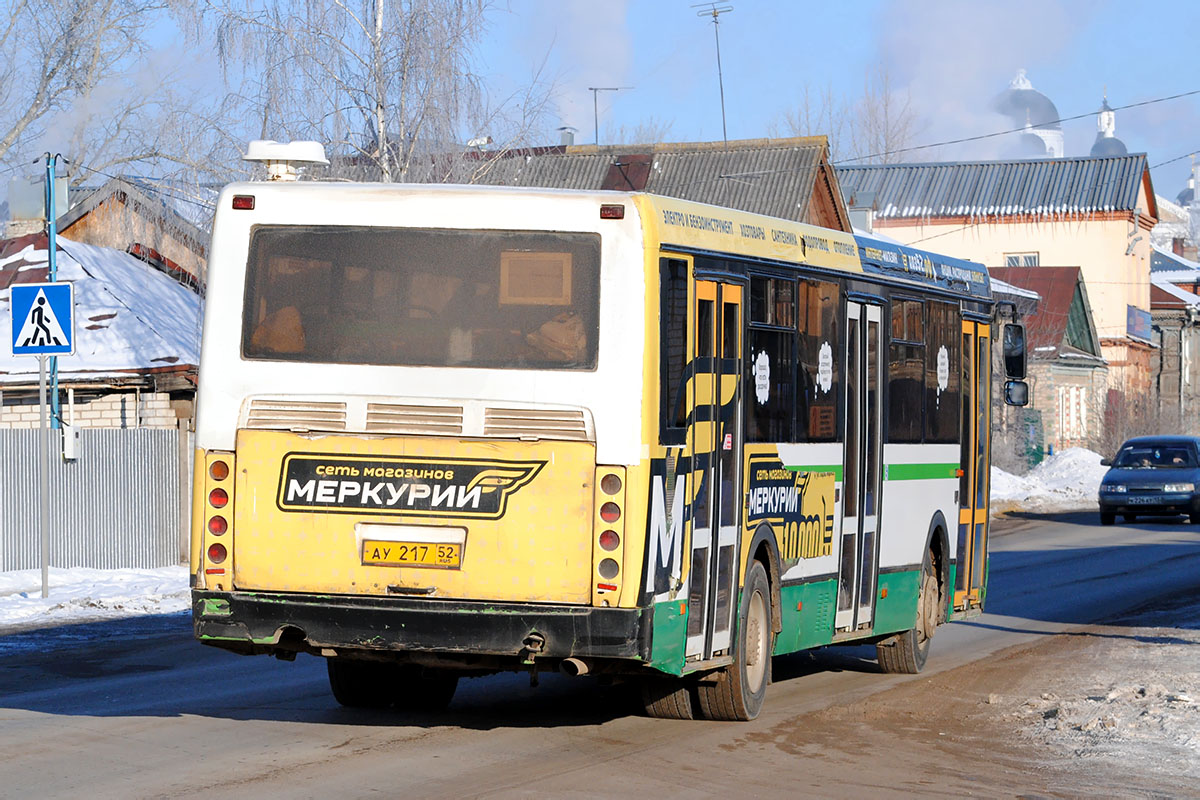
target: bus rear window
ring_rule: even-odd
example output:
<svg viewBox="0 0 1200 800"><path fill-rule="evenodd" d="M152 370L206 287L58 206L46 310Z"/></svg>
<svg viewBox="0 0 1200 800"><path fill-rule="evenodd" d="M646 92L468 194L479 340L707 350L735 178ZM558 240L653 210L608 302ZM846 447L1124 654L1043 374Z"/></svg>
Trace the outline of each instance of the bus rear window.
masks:
<svg viewBox="0 0 1200 800"><path fill-rule="evenodd" d="M258 226L252 231L243 317L242 353L245 358L330 363L548 369L593 369L597 361L600 240L598 234L501 231L399 229L355 227Z"/></svg>

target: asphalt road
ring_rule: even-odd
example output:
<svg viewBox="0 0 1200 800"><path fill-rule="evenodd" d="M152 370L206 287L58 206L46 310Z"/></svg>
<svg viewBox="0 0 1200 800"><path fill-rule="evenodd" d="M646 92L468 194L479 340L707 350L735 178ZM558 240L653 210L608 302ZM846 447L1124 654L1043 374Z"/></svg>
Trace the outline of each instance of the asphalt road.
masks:
<svg viewBox="0 0 1200 800"><path fill-rule="evenodd" d="M194 643L186 614L0 636L0 797L167 797L203 793L210 797L456 797L645 795L654 797L856 795L843 780L847 769L880 772L874 786L907 792L961 794L971 788L922 779L923 769L879 760L867 751L855 762L823 757L819 749L781 745L781 741L829 740L830 731L814 730L814 712L843 706L946 671L976 667L1002 650L1126 612L1132 608L1196 589L1200 572L1200 528L1173 522L1100 527L1094 513L1002 521L993 530L988 615L940 628L923 676L891 676L878 673L871 648L832 648L777 659L764 713L753 723L676 722L639 717L628 688L546 674L536 690L522 674L464 680L448 712L424 716L343 710L328 692L323 660L303 656L293 663L235 656Z"/></svg>

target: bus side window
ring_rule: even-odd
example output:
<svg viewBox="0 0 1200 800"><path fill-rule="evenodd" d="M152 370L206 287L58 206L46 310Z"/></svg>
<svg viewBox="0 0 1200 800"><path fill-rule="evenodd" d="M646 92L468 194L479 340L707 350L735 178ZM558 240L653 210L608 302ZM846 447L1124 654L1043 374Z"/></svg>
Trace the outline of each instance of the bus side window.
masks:
<svg viewBox="0 0 1200 800"><path fill-rule="evenodd" d="M798 442L836 442L838 431L837 403L841 382L839 366L841 358L841 339L838 314L840 291L838 284L801 278L798 287L795 326L798 340L797 353L796 422L794 440Z"/></svg>
<svg viewBox="0 0 1200 800"><path fill-rule="evenodd" d="M750 284L750 315L745 363L745 410L747 442L789 442L793 440L794 423L795 359L793 353L795 335L794 284L790 279L752 276Z"/></svg>
<svg viewBox="0 0 1200 800"><path fill-rule="evenodd" d="M660 262L660 436L663 445L684 445L686 432L685 385L685 371L688 359L687 347L688 276L687 264L684 260L663 258Z"/></svg>
<svg viewBox="0 0 1200 800"><path fill-rule="evenodd" d="M922 301L893 298L891 304L891 336L888 372L888 442L917 443L922 442L925 384L925 330L924 319L925 305Z"/></svg>

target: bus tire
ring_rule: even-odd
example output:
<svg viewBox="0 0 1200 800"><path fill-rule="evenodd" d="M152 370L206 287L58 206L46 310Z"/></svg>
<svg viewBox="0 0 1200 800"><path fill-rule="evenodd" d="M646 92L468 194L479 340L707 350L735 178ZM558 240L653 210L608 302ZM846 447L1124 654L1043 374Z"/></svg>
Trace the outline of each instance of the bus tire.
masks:
<svg viewBox="0 0 1200 800"><path fill-rule="evenodd" d="M645 678L640 681L640 689L642 705L646 715L654 718L690 720L695 718L690 683L681 678L656 678Z"/></svg>
<svg viewBox="0 0 1200 800"><path fill-rule="evenodd" d="M932 553L927 553L920 574L916 625L912 628L876 644L877 658L880 667L884 673L918 674L925 666L933 635L938 625L940 597L937 580L932 567Z"/></svg>
<svg viewBox="0 0 1200 800"><path fill-rule="evenodd" d="M331 690L338 703L346 708L387 708L393 704L395 666L387 663L338 657L327 657L327 670Z"/></svg>
<svg viewBox="0 0 1200 800"><path fill-rule="evenodd" d="M740 605L733 663L720 671L713 680L700 683L697 690L700 709L705 719L727 721L745 721L755 719L761 710L771 675L771 662L773 643L771 589L763 563L755 560L748 571Z"/></svg>
<svg viewBox="0 0 1200 800"><path fill-rule="evenodd" d="M455 694L459 678L458 673L448 670L424 668L414 665L404 665L397 670L393 692L394 705L398 710L409 711L441 711L447 707Z"/></svg>

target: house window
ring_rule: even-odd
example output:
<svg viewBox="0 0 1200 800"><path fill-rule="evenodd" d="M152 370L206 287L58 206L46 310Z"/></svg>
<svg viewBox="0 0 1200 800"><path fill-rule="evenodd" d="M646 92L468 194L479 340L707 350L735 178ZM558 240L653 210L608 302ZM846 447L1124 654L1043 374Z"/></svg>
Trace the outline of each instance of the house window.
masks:
<svg viewBox="0 0 1200 800"><path fill-rule="evenodd" d="M1026 253L1008 253L1004 254L1005 267L1035 267L1040 265L1039 253L1035 252L1030 252Z"/></svg>

